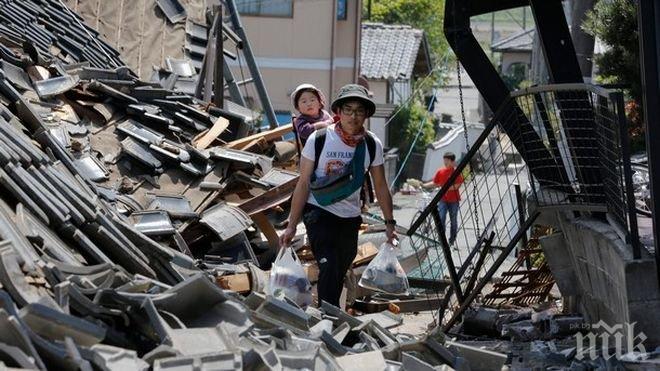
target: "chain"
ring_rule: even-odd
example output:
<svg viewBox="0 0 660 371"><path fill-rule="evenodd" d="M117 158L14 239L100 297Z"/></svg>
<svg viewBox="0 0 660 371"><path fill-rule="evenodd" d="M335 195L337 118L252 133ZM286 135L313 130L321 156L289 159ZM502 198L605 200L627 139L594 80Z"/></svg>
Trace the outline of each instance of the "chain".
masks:
<svg viewBox="0 0 660 371"><path fill-rule="evenodd" d="M468 153L470 149L469 139L468 134L468 129L466 119L462 86L461 69L460 62L457 57L456 59L457 79L458 83L459 97L461 113L462 122L464 133L463 131L464 136L466 149L466 153ZM473 198L474 216L476 233L477 239L480 234L479 218L478 211L477 186L477 182L473 180L472 182L473 186L473 192L472 190ZM470 171L472 176L476 176L474 169L472 168L472 164L470 164Z"/></svg>

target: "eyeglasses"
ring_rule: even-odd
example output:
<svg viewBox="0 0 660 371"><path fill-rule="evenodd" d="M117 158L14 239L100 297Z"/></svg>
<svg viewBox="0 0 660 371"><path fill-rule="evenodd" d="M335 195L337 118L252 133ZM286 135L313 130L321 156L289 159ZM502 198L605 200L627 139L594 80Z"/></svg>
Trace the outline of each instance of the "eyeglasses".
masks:
<svg viewBox="0 0 660 371"><path fill-rule="evenodd" d="M341 108L342 115L343 114L349 116L351 116L355 115L357 117L362 117L366 116L366 110L363 108L352 109L348 107L345 106Z"/></svg>

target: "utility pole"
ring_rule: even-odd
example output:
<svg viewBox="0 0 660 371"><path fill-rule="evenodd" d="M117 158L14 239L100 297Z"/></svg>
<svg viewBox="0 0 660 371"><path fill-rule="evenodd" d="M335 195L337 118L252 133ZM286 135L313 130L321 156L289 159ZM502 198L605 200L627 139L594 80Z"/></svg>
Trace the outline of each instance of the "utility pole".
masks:
<svg viewBox="0 0 660 371"><path fill-rule="evenodd" d="M643 99L644 118L646 126L646 145L648 158L649 176L649 186L651 194L652 227L655 246L656 272L658 281L660 285L660 250L658 241L660 241L660 221L658 217L660 210L660 150L654 148L660 141L660 106L656 103L660 92L660 56L658 55L660 46L660 0L637 0L637 7L641 76Z"/></svg>

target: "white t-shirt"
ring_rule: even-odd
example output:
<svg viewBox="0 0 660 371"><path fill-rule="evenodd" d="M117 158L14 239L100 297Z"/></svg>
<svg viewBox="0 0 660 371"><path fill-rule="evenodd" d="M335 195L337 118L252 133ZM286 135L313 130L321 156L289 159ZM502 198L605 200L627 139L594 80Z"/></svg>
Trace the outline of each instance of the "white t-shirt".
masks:
<svg viewBox="0 0 660 371"><path fill-rule="evenodd" d="M335 131L335 125L329 125L326 130L326 137L324 147L319 159L318 166L315 171L316 178L321 177L334 173L340 172L351 160L356 148L346 145ZM319 205L312 194L309 194L308 203L318 206L342 218L350 218L359 216L361 214L360 201L360 190L357 191L345 199L333 204L326 206ZM312 161L315 159L315 142L318 131L314 131L308 138L302 152L302 156ZM371 165L372 167L383 165L383 148L380 140L375 135L371 134L375 141L376 146L375 151L375 158ZM368 150L366 150L365 159L365 170L369 165L370 159Z"/></svg>

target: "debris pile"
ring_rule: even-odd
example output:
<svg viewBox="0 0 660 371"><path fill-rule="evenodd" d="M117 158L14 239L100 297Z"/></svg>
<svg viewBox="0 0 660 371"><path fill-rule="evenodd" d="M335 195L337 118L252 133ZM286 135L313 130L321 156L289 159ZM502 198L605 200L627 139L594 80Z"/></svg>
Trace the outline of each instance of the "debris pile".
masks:
<svg viewBox="0 0 660 371"><path fill-rule="evenodd" d="M549 301L529 307L502 306L498 308L484 305L474 305L465 312L462 323L450 331L458 338L446 342L447 345L470 346L485 351L479 357L492 352L508 355L507 365L512 369L559 369L582 370L638 369L656 369L660 363L660 349L646 349L630 342L636 339L621 340L627 337L635 337L634 330L626 329L620 332L620 326L616 326L611 334L597 325L592 327L579 315L564 314ZM476 360L472 359L471 367L476 367Z"/></svg>

